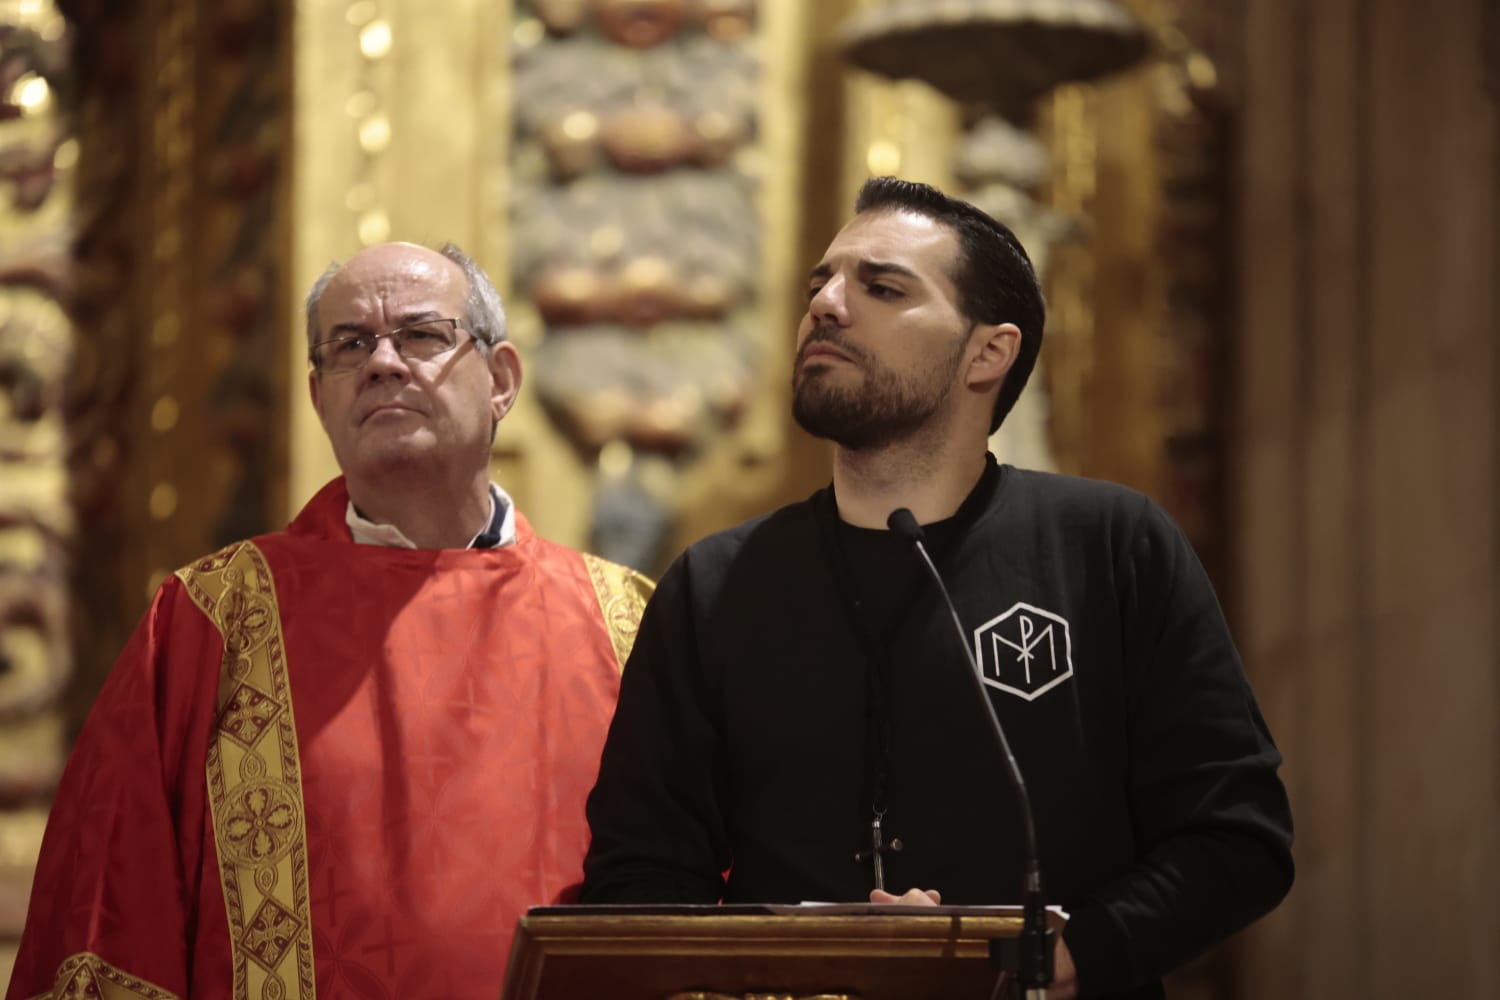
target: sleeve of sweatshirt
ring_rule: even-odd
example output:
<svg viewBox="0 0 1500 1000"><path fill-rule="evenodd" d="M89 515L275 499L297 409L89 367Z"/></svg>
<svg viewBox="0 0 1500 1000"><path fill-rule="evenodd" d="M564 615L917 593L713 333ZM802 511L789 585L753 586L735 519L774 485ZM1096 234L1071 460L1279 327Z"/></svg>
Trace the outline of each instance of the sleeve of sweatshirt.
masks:
<svg viewBox="0 0 1500 1000"><path fill-rule="evenodd" d="M1276 772L1282 760L1259 710L1208 577L1182 532L1159 507L1142 497L1118 567L1129 710L1129 802L1139 858L1134 867L1100 888L1075 912L1064 936L1078 970L1081 996L1123 992L1166 974L1271 910L1287 894L1293 879L1291 816L1286 792Z"/></svg>

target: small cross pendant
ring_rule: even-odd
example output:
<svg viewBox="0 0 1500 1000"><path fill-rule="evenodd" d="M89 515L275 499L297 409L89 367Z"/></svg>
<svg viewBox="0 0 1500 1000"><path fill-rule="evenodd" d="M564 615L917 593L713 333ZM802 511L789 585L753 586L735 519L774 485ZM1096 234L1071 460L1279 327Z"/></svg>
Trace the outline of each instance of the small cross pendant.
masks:
<svg viewBox="0 0 1500 1000"><path fill-rule="evenodd" d="M900 838L894 838L888 843L884 842L882 827L883 811L874 815L871 826L871 845L869 849L855 853L855 860L861 862L871 860L873 865L875 889L885 890L883 866L883 855L886 851L899 852L903 846Z"/></svg>

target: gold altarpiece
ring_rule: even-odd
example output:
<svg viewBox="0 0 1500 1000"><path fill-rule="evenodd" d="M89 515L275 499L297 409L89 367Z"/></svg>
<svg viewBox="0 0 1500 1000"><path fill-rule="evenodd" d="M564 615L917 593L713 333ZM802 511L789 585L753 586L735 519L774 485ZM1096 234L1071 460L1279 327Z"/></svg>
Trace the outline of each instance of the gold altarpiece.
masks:
<svg viewBox="0 0 1500 1000"><path fill-rule="evenodd" d="M340 0L297 5L295 199L292 268L303 288L327 265L378 239L453 240L470 251L496 279L507 302L509 325L528 369L521 401L501 426L495 448L495 473L541 533L569 544L587 547L594 486L632 449L585 433L571 439L543 407L545 303L514 275L517 201L550 193L535 180L535 152L517 138L531 103L554 95L517 93L516 60L551 46L559 49L574 32L548 27L589 4L473 2L446 5L442 18L417 0ZM741 46L758 62L755 133L733 150L733 170L752 179L754 217L744 223L758 237L745 322L756 358L754 387L742 389L744 408L714 439L672 469L673 516L684 521L668 548L705 529L693 512L711 510L710 520L722 525L772 503L786 492L786 379L796 309L806 170L805 79L816 20L837 6L763 0L758 3L633 5L707 18L743 16L726 46ZM288 414L291 444L287 504L292 510L337 471L311 408L298 404ZM653 107L680 95L658 80L693 71L673 65L651 70L651 45L594 46L595 74L602 76L634 60L643 65L635 103ZM550 239L572 242L604 256L632 237L628 215L560 215ZM579 56L578 71L557 81L579 91L546 125L562 132L608 128L603 106L618 95L590 90L588 64ZM642 180L638 165L630 171L597 169L574 184L596 200L621 200ZM299 396L306 379L299 303L290 304L288 379ZM660 335L661 324L640 333L640 343ZM630 4L598 4L596 17L607 8L629 9ZM691 170L673 175L693 182Z"/></svg>
<svg viewBox="0 0 1500 1000"><path fill-rule="evenodd" d="M175 566L235 538L277 527L336 470L307 400L301 293L327 263L383 238L459 242L495 275L510 304L513 333L530 365L545 333L536 309L513 281L512 202L516 192L514 52L539 42L538 6L530 0L456 0L440 8L413 0L230 0L14 0L0 15L63 18L70 84L57 92L66 145L55 162L73 203L39 224L60 248L56 342L73 360L55 415L69 427L44 458L64 478L48 501L58 526L40 549L13 530L25 507L7 490L0 560L9 586L34 569L53 581L58 612L5 621L5 647L58 680L50 695L0 700L0 758L26 759L43 778L0 792L0 974L18 926L48 778L61 763L66 742L158 581ZM1185 41L1192 5L1144 0L1132 5L1166 53L1152 67L1104 84L1063 88L1042 103L1038 131L1054 160L1041 199L1089 221L1085 238L1057 248L1049 284L1048 394L1058 468L1122 480L1164 497L1202 546L1216 539L1212 352L1201 327L1214 321L1215 276L1172 266L1160 235L1169 223L1213 227L1218 201L1175 205L1160 192L1175 176L1220 179L1200 117L1215 95L1211 62ZM754 177L753 372L740 414L671 474L671 531L665 551L815 489L827 476L827 450L790 425L788 371L806 271L844 220L858 182L875 171L951 186L962 109L919 82L893 82L849 69L835 42L841 23L876 0L688 0L662 4L701 18L752 10L756 129L734 163ZM526 391L502 427L495 448L496 473L542 533L571 545L586 545L593 487L620 449L581 450ZM1168 302L1185 285L1199 296L1185 313ZM0 311L31 294L0 287ZM11 448L6 483L19 482Z"/></svg>
<svg viewBox="0 0 1500 1000"><path fill-rule="evenodd" d="M451 239L470 249L500 282L511 310L512 334L531 359L546 333L533 297L511 279L519 150L514 148L516 94L512 52L544 43L546 7L582 11L589 4L471 0L446 6L440 19L414 0L308 0L296 9L294 199L291 268L298 291L333 260L380 238ZM740 152L744 169L754 174L760 243L752 319L756 375L742 416L678 469L669 482L674 529L664 557L703 533L802 494L826 474L825 450L802 439L787 419L787 370L804 272L842 220L863 177L885 171L954 188L953 160L961 130L959 105L917 81L892 81L850 69L834 42L841 24L876 0L723 2L698 7L750 11L760 66L757 139ZM1174 489L1167 442L1183 432L1202 439L1210 430L1201 393L1171 391L1176 381L1201 377L1206 361L1178 352L1163 333L1173 277L1158 258L1164 209L1158 190L1173 170L1160 123L1183 111L1182 78L1192 58L1192 86L1212 88L1212 65L1186 42L1181 5L1141 0L1135 11L1163 41L1165 67L1094 86L1066 86L1042 102L1039 129L1054 162L1040 199L1084 225L1083 237L1059 243L1047 287L1051 311L1045 383L1055 467L1121 480L1159 496ZM526 393L499 433L495 469L544 535L588 547L591 497L618 450L575 446L546 414L536 391ZM337 470L311 409L303 405L300 302L289 309L290 444L287 509L291 511ZM582 225L565 237L582 244L611 237ZM693 3L634 4L692 11Z"/></svg>

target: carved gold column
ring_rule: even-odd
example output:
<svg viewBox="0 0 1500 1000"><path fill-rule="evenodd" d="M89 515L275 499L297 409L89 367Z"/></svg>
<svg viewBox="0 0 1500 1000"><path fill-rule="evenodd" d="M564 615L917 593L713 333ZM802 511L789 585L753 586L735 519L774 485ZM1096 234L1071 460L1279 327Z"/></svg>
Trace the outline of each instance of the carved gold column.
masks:
<svg viewBox="0 0 1500 1000"><path fill-rule="evenodd" d="M90 624L75 635L84 672L76 708L82 712L158 582L179 564L281 521L284 457L282 327L286 260L285 150L288 146L288 4L167 0L131 4L73 0L66 9L75 30L80 148L74 304L82 344L69 380L72 495L88 533L88 570L74 582L80 616Z"/></svg>
<svg viewBox="0 0 1500 1000"><path fill-rule="evenodd" d="M29 895L31 876L45 821L45 797L60 773L64 750L64 718L59 699L73 668L68 639L68 550L77 532L68 502L64 384L77 341L65 308L73 181L79 148L66 107L66 92L74 82L68 68L65 21L53 3L4 0L0 9L0 201L0 982L7 982Z"/></svg>
<svg viewBox="0 0 1500 1000"><path fill-rule="evenodd" d="M284 225L279 155L286 146L286 5L200 0L18 0L0 3L6 73L0 99L0 414L0 678L0 807L26 802L33 812L0 818L0 943L14 934L26 903L18 883L34 860L43 810L73 733L159 579L176 565L280 518L282 363L278 354Z"/></svg>

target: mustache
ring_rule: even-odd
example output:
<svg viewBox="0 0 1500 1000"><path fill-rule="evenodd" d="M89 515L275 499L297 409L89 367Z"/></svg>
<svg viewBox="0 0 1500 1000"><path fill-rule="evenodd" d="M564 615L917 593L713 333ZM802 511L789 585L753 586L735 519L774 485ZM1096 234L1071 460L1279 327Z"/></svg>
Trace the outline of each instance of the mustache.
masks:
<svg viewBox="0 0 1500 1000"><path fill-rule="evenodd" d="M812 329L797 352L795 363L800 366L808 349L815 344L825 344L835 347L857 362L866 360L865 352L845 336L837 325L829 322L821 322Z"/></svg>

